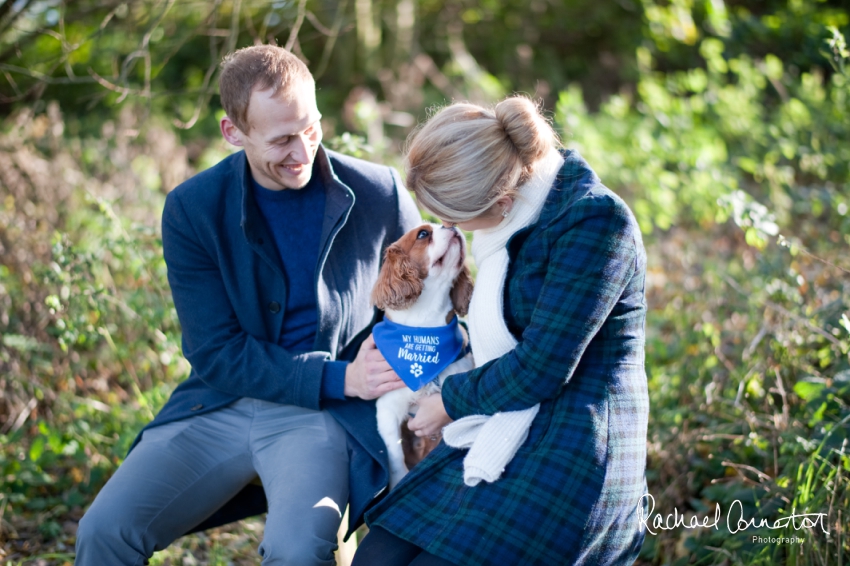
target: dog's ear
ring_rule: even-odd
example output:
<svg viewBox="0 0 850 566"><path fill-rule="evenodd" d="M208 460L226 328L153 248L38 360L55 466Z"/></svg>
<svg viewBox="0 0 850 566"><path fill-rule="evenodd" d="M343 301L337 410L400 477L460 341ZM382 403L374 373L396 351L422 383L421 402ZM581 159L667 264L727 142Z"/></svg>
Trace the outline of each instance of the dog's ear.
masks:
<svg viewBox="0 0 850 566"><path fill-rule="evenodd" d="M386 249L383 265L377 282L372 293L372 301L380 310L403 310L417 300L425 286L418 269L410 260L409 256L396 243Z"/></svg>
<svg viewBox="0 0 850 566"><path fill-rule="evenodd" d="M461 271L457 277L453 286L450 292L450 297L455 311L459 316L463 316L467 314L473 290L473 283L469 268L464 264Z"/></svg>

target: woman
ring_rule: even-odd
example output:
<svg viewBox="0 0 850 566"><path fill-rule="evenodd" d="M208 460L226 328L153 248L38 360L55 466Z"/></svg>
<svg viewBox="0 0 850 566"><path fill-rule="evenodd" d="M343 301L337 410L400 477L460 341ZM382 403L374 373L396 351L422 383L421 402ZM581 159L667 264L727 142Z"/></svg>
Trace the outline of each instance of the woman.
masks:
<svg viewBox="0 0 850 566"><path fill-rule="evenodd" d="M635 219L623 201L605 187L576 151L558 151L554 132L529 99L512 96L489 110L471 104L455 103L436 114L412 139L408 151L408 184L421 205L447 224L473 231L472 252L479 270L469 316L470 336L477 369L447 378L441 393L422 400L410 427L422 436L436 435L447 422L444 441L366 515L370 530L355 558L354 566L438 565L631 564L644 541L636 509L644 492L648 401L644 368L645 254Z"/></svg>

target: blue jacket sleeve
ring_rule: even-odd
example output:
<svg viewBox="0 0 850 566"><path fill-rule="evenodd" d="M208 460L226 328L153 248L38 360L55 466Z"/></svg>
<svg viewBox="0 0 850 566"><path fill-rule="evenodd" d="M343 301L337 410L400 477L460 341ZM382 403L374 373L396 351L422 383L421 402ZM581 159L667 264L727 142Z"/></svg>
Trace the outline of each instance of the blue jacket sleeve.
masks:
<svg viewBox="0 0 850 566"><path fill-rule="evenodd" d="M345 381L345 373L349 362L332 360L329 360L324 363L323 370L321 390L320 394L322 400L332 399L343 400L345 397L344 391Z"/></svg>
<svg viewBox="0 0 850 566"><path fill-rule="evenodd" d="M521 410L557 396L565 383L569 381L588 345L607 318L635 271L637 251L635 236L636 227L625 205L610 198L590 198L574 206L572 211L549 229L561 230L550 252L547 271L528 326L523 332L520 342L512 351L469 372L449 376L443 385L442 394L447 413L454 419L473 414L492 414L503 411Z"/></svg>

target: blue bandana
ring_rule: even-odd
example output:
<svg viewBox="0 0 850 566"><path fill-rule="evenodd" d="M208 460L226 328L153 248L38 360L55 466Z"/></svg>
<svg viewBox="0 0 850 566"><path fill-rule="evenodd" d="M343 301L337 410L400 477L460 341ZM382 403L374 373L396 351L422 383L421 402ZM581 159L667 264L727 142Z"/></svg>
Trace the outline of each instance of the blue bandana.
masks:
<svg viewBox="0 0 850 566"><path fill-rule="evenodd" d="M447 367L456 360L463 350L463 337L458 325L458 320L456 316L445 326L429 328L405 326L386 319L373 327L373 337L379 350L392 368L411 390L416 391L434 379Z"/></svg>

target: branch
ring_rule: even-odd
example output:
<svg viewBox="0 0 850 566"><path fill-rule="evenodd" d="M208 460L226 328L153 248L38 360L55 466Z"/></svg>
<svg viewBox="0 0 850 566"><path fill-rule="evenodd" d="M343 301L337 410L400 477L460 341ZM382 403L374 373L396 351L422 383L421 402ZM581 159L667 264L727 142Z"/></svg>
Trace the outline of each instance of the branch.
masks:
<svg viewBox="0 0 850 566"><path fill-rule="evenodd" d="M61 34L53 30L41 28L34 31L24 38L26 43L37 37L44 35L52 37L61 43L63 54L55 63L48 73L41 73L13 65L0 63L0 68L4 69L6 77L17 94L12 98L0 94L0 101L7 103L20 101L47 84L79 84L96 82L91 78L75 76L68 62L70 54L102 33L108 23L114 16L119 7L124 4L119 4L111 10L103 20L96 31L72 46L67 43L64 33L65 16L64 13L60 21ZM34 78L37 82L22 93L8 71L13 71ZM53 77L53 73L64 63L66 67L66 78ZM0 57L1 62L12 50L10 49Z"/></svg>
<svg viewBox="0 0 850 566"><path fill-rule="evenodd" d="M23 47L50 30L43 28L37 28L33 30L27 30L19 28L16 30L25 34L18 38L13 45L9 46L6 50L0 53L0 61L5 61L15 54ZM73 14L73 18L66 18L66 24L81 21L87 21L92 12L109 8L109 5L103 5L102 1L94 8L90 10L81 10ZM92 34L86 41L93 38L103 31L106 25L114 16L120 6L127 4L128 0L124 0L113 4L114 7L101 24L99 30Z"/></svg>
<svg viewBox="0 0 850 566"><path fill-rule="evenodd" d="M776 379L776 386L775 391L780 395L783 404L782 411L782 424L781 429L784 430L790 424L790 411L787 398L787 394L784 383L778 368L774 368L774 372ZM775 389L771 389L772 392Z"/></svg>
<svg viewBox="0 0 850 566"><path fill-rule="evenodd" d="M306 11L305 15L306 17L314 27L318 31L324 35L329 36L335 35L331 29L325 27L311 11Z"/></svg>
<svg viewBox="0 0 850 566"><path fill-rule="evenodd" d="M744 470L754 473L760 480L765 481L772 481L773 478L757 469L753 467L748 465L735 463L727 461L722 461L720 465L731 467L737 471ZM740 475L746 479L749 479L742 474Z"/></svg>
<svg viewBox="0 0 850 566"><path fill-rule="evenodd" d="M3 71L4 76L9 83L12 87L16 94L16 98L21 98L22 94L16 82L8 71Z"/></svg>
<svg viewBox="0 0 850 566"><path fill-rule="evenodd" d="M338 5L332 29L329 38L325 44L320 62L314 75L314 79L318 80L324 73L327 68L330 58L332 52L336 41L339 36L343 21L343 17L349 0L341 0Z"/></svg>
<svg viewBox="0 0 850 566"><path fill-rule="evenodd" d="M116 102L121 103L129 94L143 95L144 93L140 91L120 86L109 81L102 77L91 68L89 68L89 72L97 83L98 83L102 86L114 92L122 94Z"/></svg>
<svg viewBox="0 0 850 566"><path fill-rule="evenodd" d="M850 270L844 268L814 254L810 252L801 245L798 249L804 254L814 259L832 267L850 276Z"/></svg>
<svg viewBox="0 0 850 566"><path fill-rule="evenodd" d="M26 0L20 9L8 15L9 9L6 10L8 17L6 21L2 22L2 27L0 27L0 36L6 32L22 14L26 12L33 0ZM13 0L7 0L3 7L5 8L8 5L10 9L14 3Z"/></svg>
<svg viewBox="0 0 850 566"><path fill-rule="evenodd" d="M6 0L0 7L0 22L4 19L10 10L14 2L13 0Z"/></svg>
<svg viewBox="0 0 850 566"><path fill-rule="evenodd" d="M218 64L219 55L215 47L215 43L214 38L210 37L210 54L211 64L206 72L201 90L193 115L188 122L183 122L178 119L173 119L173 124L180 129L190 129L197 121L203 108L207 105L212 95L212 91L209 87L211 79L219 65Z"/></svg>
<svg viewBox="0 0 850 566"><path fill-rule="evenodd" d="M0 70L9 71L36 79L44 83L53 85L90 83L95 82L95 79L84 77L55 77L29 69L5 63L0 63Z"/></svg>
<svg viewBox="0 0 850 566"><path fill-rule="evenodd" d="M177 42L169 53L162 57L159 63L160 68L164 67L173 56L176 55L183 46L197 35L224 36L229 36L229 31L225 30L221 35L218 30L211 29L203 32L199 31L203 27L213 24L214 20L213 17L217 12L223 0L215 0L214 4L205 18L192 30Z"/></svg>
<svg viewBox="0 0 850 566"><path fill-rule="evenodd" d="M241 9L241 0L234 0L234 4L232 14L230 31L228 39L226 53L232 53L235 49L237 42L239 31L239 20Z"/></svg>
<svg viewBox="0 0 850 566"><path fill-rule="evenodd" d="M766 299L761 301L762 305L771 308L788 317L794 320L802 323L816 333L825 338L837 347L841 348L841 342L829 333L812 323L808 320L786 309L780 305ZM749 299L750 295L743 290L730 276L724 275L726 282L740 293Z"/></svg>
<svg viewBox="0 0 850 566"><path fill-rule="evenodd" d="M21 428L29 417L33 409L36 408L38 401L36 397L32 397L28 402L13 420L11 413L7 421L0 430L0 434L5 434L8 432L14 432Z"/></svg>
<svg viewBox="0 0 850 566"><path fill-rule="evenodd" d="M176 0L168 0L164 8L157 18L151 23L143 37L137 49L127 56L122 66L120 77L120 82L127 85L127 77L131 68L130 64L136 59L142 57L149 57L149 43L153 32L160 24L170 9L174 4Z"/></svg>
<svg viewBox="0 0 850 566"><path fill-rule="evenodd" d="M456 99L463 98L462 93L452 85L451 81L440 71L436 64L430 56L423 52L414 57L413 64L434 86L450 99Z"/></svg>
<svg viewBox="0 0 850 566"><path fill-rule="evenodd" d="M77 43L73 48L67 40L67 36L65 28L65 2L63 0L61 4L63 10L60 12L59 25L60 32L59 32L61 47L63 53L62 60L64 64L67 76L71 78L75 77L72 66L70 62L70 54L74 51L82 44Z"/></svg>
<svg viewBox="0 0 850 566"><path fill-rule="evenodd" d="M298 13L295 24L294 24L284 48L288 51L292 51L294 45L301 26L305 17L306 0L299 0Z"/></svg>

